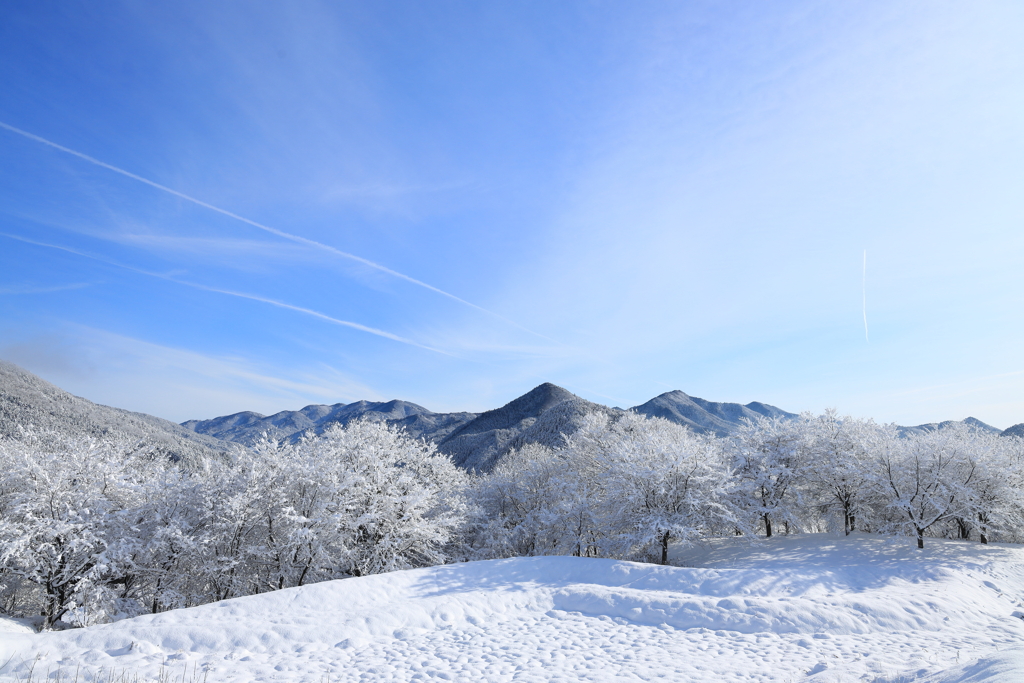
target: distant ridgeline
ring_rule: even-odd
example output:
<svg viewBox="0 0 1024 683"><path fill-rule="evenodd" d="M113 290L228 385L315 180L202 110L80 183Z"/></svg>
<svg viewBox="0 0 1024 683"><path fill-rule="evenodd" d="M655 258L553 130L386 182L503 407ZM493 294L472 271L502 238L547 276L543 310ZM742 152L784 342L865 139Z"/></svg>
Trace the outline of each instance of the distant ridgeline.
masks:
<svg viewBox="0 0 1024 683"><path fill-rule="evenodd" d="M308 434L316 434L335 424L345 425L356 419L383 421L403 429L412 436L435 443L439 451L451 455L458 466L487 472L509 451L530 443L560 447L563 434L574 433L584 415L591 412L620 413L624 411L590 402L547 382L500 408L480 413L436 413L416 404L401 400L308 406L297 411L284 411L268 416L248 411L206 420L190 420L179 425L152 416L99 405L70 394L12 364L0 360L0 435L20 439L25 427L97 436L117 431L153 443L177 458L212 454L252 445L263 437L292 443ZM728 437L745 420L760 416L790 418L797 416L765 403L717 403L671 390L629 410L687 426L696 432ZM954 422L943 422L900 428L904 434L939 429ZM997 429L971 417L963 421L984 431L999 433ZM1024 436L1024 424L1017 424L1002 433Z"/></svg>
<svg viewBox="0 0 1024 683"><path fill-rule="evenodd" d="M33 433L41 435L61 435L72 438L89 437L102 437L116 433L130 439L145 443L150 449L164 453L176 460L193 460L238 449L240 445L194 432L175 423L149 415L96 404L66 392L13 364L0 360L0 436L21 440Z"/></svg>
<svg viewBox="0 0 1024 683"><path fill-rule="evenodd" d="M350 404L312 405L297 411L285 411L269 416L247 412L206 420L189 420L182 425L202 434L251 446L264 435L279 440L294 441L309 433L318 433L335 423L345 424L356 419L381 420L403 428L411 435L434 442L440 451L451 455L456 463L468 469L488 471L505 453L529 443L557 446L562 445L562 435L575 432L583 416L592 412L620 413L624 411L587 401L553 384L545 383L500 408L481 413L434 413L419 405L398 400L383 403L359 402ZM653 417L660 417L685 425L698 432L727 436L740 425L742 419L763 416L796 417L791 413L757 402L746 405L711 402L691 397L680 391L672 391L657 397L631 410Z"/></svg>

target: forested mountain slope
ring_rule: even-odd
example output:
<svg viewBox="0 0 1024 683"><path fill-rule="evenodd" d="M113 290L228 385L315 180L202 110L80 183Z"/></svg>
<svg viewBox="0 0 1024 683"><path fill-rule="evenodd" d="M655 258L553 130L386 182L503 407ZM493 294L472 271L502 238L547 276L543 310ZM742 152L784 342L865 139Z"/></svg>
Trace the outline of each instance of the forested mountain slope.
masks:
<svg viewBox="0 0 1024 683"><path fill-rule="evenodd" d="M436 443L440 451L452 455L457 463L470 469L489 470L509 450L531 443L560 446L563 435L574 432L582 415L590 411L621 411L585 400L554 384L544 383L500 408L482 413L435 413L414 403L398 400L383 403L362 401L350 404L310 405L298 411L284 411L268 417L257 413L245 412L209 420L190 420L182 425L201 433L250 445L264 435L280 440L294 441L306 433L319 433L333 423L345 424L359 418L385 421L405 428L410 435ZM659 417L688 427L695 432L726 436L736 433L745 420L763 417L797 418L796 414L762 402L744 404L708 401L677 390L665 393L629 410L651 417ZM904 435L926 432L956 424L961 421L946 421L899 428ZM986 432L997 433L1001 431L969 416L962 422Z"/></svg>
<svg viewBox="0 0 1024 683"><path fill-rule="evenodd" d="M296 411L283 411L267 417L255 412L246 412L205 420L190 420L181 425L186 428L221 439L252 445L264 436L274 440L293 441L308 433L320 433L330 425L339 424L343 426L356 419L368 419L372 421L385 421L403 427L410 435L436 441L443 438L460 426L477 416L473 413L435 413L414 403L400 400L385 402L358 401L350 404L310 405Z"/></svg>
<svg viewBox="0 0 1024 683"><path fill-rule="evenodd" d="M529 443L537 443L548 446L560 446L563 442L563 434L575 433L583 416L589 413L614 410L601 405L589 402L551 383L545 383L500 408L483 413L458 429L437 445L440 450L451 455L457 464L468 469L487 471L504 455L514 448L519 448Z"/></svg>
<svg viewBox="0 0 1024 683"><path fill-rule="evenodd" d="M986 433L1000 434L1004 431L987 424L973 417L968 417L961 421L949 420L937 423L929 423L913 426L903 426L899 427L900 434L904 435L934 431L962 423Z"/></svg>
<svg viewBox="0 0 1024 683"><path fill-rule="evenodd" d="M1001 436L1015 436L1019 437L1024 438L1024 423L1020 423L1014 425L1000 433Z"/></svg>
<svg viewBox="0 0 1024 683"><path fill-rule="evenodd" d="M72 438L84 436L101 437L113 433L120 433L132 438L146 441L176 458L188 458L194 456L208 456L238 448L235 444L197 433L173 422L152 416L97 404L64 391L16 365L0 360L0 435L20 440L25 437L25 430L40 432L52 432Z"/></svg>
<svg viewBox="0 0 1024 683"><path fill-rule="evenodd" d="M734 403L718 403L691 396L677 390L662 394L639 406L631 408L636 412L652 417L660 417L689 427L699 433L713 433L719 436L725 436L734 432L744 419L754 419L759 416L793 418L798 416L770 405L758 402L752 402L745 405Z"/></svg>
<svg viewBox="0 0 1024 683"><path fill-rule="evenodd" d="M562 434L573 432L580 417L588 411L616 411L620 410L587 401L554 384L544 383L500 408L482 413L436 413L416 404L400 400L385 402L358 401L350 404L310 405L296 411L284 411L268 416L253 412L243 412L207 420L189 420L182 425L198 433L250 445L264 436L277 440L294 441L307 433L319 433L332 424L344 425L356 419L380 420L405 428L410 435L436 443L440 451L451 454L458 463L473 469L489 469L507 450L531 443L560 446ZM732 434L744 419L760 415L790 417L796 415L756 401L746 405L711 402L673 390L631 409L644 415L661 417L689 427L699 433Z"/></svg>

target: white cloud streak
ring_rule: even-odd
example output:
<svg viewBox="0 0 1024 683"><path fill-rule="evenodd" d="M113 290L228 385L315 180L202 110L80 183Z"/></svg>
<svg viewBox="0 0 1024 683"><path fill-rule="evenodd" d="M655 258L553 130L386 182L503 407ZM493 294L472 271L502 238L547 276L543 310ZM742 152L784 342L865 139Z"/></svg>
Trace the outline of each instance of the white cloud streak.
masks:
<svg viewBox="0 0 1024 683"><path fill-rule="evenodd" d="M0 233L1 236L37 246L60 250L126 270L197 289L250 300L302 313L338 325L343 326L444 355L453 356L453 354L380 329L336 318L314 310L255 295L212 287L180 279L166 275L122 264L116 261L63 246L43 242L7 233Z"/></svg>
<svg viewBox="0 0 1024 683"><path fill-rule="evenodd" d="M868 331L868 325L866 311L866 250L864 250L863 257L862 284L863 317L865 330L865 338L867 343L870 343Z"/></svg>
<svg viewBox="0 0 1024 683"><path fill-rule="evenodd" d="M73 284L50 286L37 286L27 285L0 287L0 295L35 294L74 290L88 287L92 283L73 283Z"/></svg>
<svg viewBox="0 0 1024 683"><path fill-rule="evenodd" d="M234 219L284 239L326 251L335 255L361 264L441 295L477 310L533 335L552 341L548 337L527 328L494 312L419 280L362 257L338 249L320 242L286 232L257 222L188 195L82 153L0 121L0 127L11 132L84 160L92 164L132 179L194 204Z"/></svg>
<svg viewBox="0 0 1024 683"><path fill-rule="evenodd" d="M147 272L146 274L161 278L178 284L202 290L241 298L259 302L309 315L331 323L347 327L379 336L444 355L454 356L454 354L375 328L356 323L335 318L314 310L255 295L212 287L157 274Z"/></svg>
<svg viewBox="0 0 1024 683"><path fill-rule="evenodd" d="M224 254L249 258L271 258L278 261L309 261L309 255L314 254L309 248L298 245L287 245L261 240L239 239L227 239L134 233L88 233L90 236L163 254L170 251L187 254L191 259L204 258L222 258Z"/></svg>

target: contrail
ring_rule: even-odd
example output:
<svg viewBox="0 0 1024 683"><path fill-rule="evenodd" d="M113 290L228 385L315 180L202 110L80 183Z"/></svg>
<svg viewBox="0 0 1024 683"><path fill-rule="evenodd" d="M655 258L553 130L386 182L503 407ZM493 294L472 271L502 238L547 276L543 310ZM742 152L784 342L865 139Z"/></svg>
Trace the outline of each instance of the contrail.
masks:
<svg viewBox="0 0 1024 683"><path fill-rule="evenodd" d="M220 289L184 280L123 264L116 261L84 252L68 247L42 242L11 234L0 233L4 237L35 245L63 251L123 269L197 289L251 300L302 313L336 324L444 355L454 356L454 354L432 347L417 342L386 331L353 322L335 318L314 310L267 298L235 291Z"/></svg>
<svg viewBox="0 0 1024 683"><path fill-rule="evenodd" d="M868 325L866 311L866 250L864 250L863 259L862 284L863 317L864 321L866 343L869 343L868 329Z"/></svg>
<svg viewBox="0 0 1024 683"><path fill-rule="evenodd" d="M66 291L84 288L90 286L90 283L72 283L74 284L52 286L48 287L36 287L29 285L0 288L0 294L7 295L51 293L61 291Z"/></svg>
<svg viewBox="0 0 1024 683"><path fill-rule="evenodd" d="M555 341L498 314L431 285L369 260L325 244L267 226L213 205L82 153L10 125L0 121L0 127L29 139L77 157L90 163L145 184L202 207L229 217L284 239L326 251L336 255L356 262L419 286L487 314L521 330L549 341Z"/></svg>
<svg viewBox="0 0 1024 683"><path fill-rule="evenodd" d="M206 291L247 299L306 314L339 325L348 327L434 352L454 357L454 354L432 347L424 345L409 339L375 328L356 323L335 318L314 310L259 296L211 287L187 281L151 273L146 273L175 283Z"/></svg>

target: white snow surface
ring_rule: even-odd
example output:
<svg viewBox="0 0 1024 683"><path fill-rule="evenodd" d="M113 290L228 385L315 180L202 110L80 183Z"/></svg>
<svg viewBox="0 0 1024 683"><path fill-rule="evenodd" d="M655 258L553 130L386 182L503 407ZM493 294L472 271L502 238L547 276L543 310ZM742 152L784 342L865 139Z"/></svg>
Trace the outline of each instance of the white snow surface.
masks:
<svg viewBox="0 0 1024 683"><path fill-rule="evenodd" d="M927 539L924 551L916 549L914 539L854 535L848 538L819 535L796 535L752 543L742 539L719 539L697 548L677 549L669 567L601 559L538 557L465 563L322 583L76 630L36 634L8 621L0 624L0 680L22 680L33 665L36 681L48 670L89 680L120 673L156 680L161 674L210 681L607 681L660 679L674 681L844 681L959 683L1024 682L1024 547Z"/></svg>

